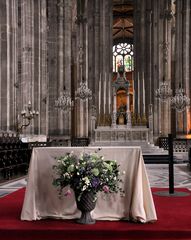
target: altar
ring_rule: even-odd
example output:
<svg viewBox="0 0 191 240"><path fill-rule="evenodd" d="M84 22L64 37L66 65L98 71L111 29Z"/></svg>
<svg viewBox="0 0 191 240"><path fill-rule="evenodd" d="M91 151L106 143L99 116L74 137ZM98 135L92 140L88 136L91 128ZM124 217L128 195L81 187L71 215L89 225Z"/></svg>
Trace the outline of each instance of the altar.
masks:
<svg viewBox="0 0 191 240"><path fill-rule="evenodd" d="M91 137L91 145L118 146L123 145L128 146L128 143L138 142L153 143L153 115L152 104L149 105L149 109L148 116L146 116L145 111L136 113L134 111L134 91L133 84L127 78L125 72L119 73L118 71L116 79L113 80L112 87L112 108L107 115L104 111L100 113L101 110L98 111L98 116L94 113L92 118L92 122L91 124L93 133Z"/></svg>
<svg viewBox="0 0 191 240"><path fill-rule="evenodd" d="M109 126L107 127L99 127L95 129L95 140L94 144L97 145L123 145L124 143L128 144L128 142L136 142L136 141L140 142L140 141L144 142L148 142L149 140L149 129L143 126L143 127L127 128L126 126L118 126L114 128Z"/></svg>
<svg viewBox="0 0 191 240"><path fill-rule="evenodd" d="M142 155L141 147L102 147L98 154L105 157L104 159L116 160L120 167L120 173L124 172L123 177L123 187L125 194L123 197L118 194L110 194L106 196L104 193L99 193L96 207L92 212L92 217L97 220L129 220L138 221L143 223L156 221L157 217L147 174ZM21 216L21 220L38 220L46 218L69 219L79 218L80 213L76 206L74 194L70 197L64 196L61 200L58 196L58 190L52 185L54 172L52 167L56 162L55 157L61 156L72 151L76 154L80 154L82 151L93 152L98 149L95 147L40 147L38 148L33 148L33 150L28 173L27 184L23 206Z"/></svg>

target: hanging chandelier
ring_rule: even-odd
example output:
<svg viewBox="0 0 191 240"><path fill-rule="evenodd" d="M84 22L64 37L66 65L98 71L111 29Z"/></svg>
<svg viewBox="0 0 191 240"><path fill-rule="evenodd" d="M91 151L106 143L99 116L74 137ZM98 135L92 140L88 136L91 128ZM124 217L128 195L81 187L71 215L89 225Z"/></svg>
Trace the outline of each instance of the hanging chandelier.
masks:
<svg viewBox="0 0 191 240"><path fill-rule="evenodd" d="M175 91L175 96L171 98L171 107L175 109L176 111L181 112L185 110L190 104L190 98L185 95L184 93L184 89L180 87Z"/></svg>
<svg viewBox="0 0 191 240"><path fill-rule="evenodd" d="M92 92L87 86L86 82L82 82L81 81L80 86L75 92L75 97L76 99L80 99L84 101L86 101L86 99L87 99L91 100L92 98Z"/></svg>
<svg viewBox="0 0 191 240"><path fill-rule="evenodd" d="M170 88L168 83L163 80L162 84L161 82L159 87L156 91L155 89L155 94L156 98L160 99L162 102L166 102L168 99L169 98L172 96L172 89Z"/></svg>
<svg viewBox="0 0 191 240"><path fill-rule="evenodd" d="M73 106L73 102L71 98L70 92L66 90L64 90L60 95L60 97L56 100L55 101L55 108L59 109L63 111L70 111Z"/></svg>

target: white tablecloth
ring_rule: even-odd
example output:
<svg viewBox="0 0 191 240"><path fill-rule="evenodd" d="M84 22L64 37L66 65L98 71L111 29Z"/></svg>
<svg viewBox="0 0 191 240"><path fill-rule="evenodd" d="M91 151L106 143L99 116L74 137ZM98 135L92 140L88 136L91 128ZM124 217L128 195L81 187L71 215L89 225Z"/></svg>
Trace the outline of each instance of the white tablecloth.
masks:
<svg viewBox="0 0 191 240"><path fill-rule="evenodd" d="M120 172L125 171L125 175L123 175L123 187L125 191L125 196L121 198L120 194L113 194L107 195L102 192L99 194L95 209L92 212L92 218L99 220L114 220L125 219L146 222L155 221L157 218L154 204L146 171L142 155L141 148L137 147L103 147L99 152L99 154L104 156L105 159L117 160L120 165ZM93 152L98 149L94 147L47 147L45 148L34 148L32 154L29 168L28 179L23 206L21 216L21 220L37 220L45 218L56 218L67 219L78 218L81 214L76 205L74 195L70 196L64 196L60 200L58 196L58 191L52 184L54 171L53 171L52 167L56 162L55 157L74 151L74 153L79 154L83 151L89 152Z"/></svg>

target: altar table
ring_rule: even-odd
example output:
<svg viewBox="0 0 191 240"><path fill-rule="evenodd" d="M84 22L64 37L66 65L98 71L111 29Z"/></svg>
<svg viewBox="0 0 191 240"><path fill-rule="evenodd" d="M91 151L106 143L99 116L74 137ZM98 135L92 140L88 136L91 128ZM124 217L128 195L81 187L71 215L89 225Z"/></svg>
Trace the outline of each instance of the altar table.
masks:
<svg viewBox="0 0 191 240"><path fill-rule="evenodd" d="M125 196L121 197L119 193L106 194L102 192L98 194L98 197L95 209L91 213L93 218L97 220L131 220L145 222L152 222L157 220L156 212L148 179L143 159L142 152L140 147L102 147L98 154L104 156L104 160L116 160L120 167L120 171L125 173L121 175L123 179L122 186L125 192ZM21 220L38 220L46 218L51 218L68 219L79 218L81 213L77 208L74 195L70 196L63 196L61 200L58 196L58 189L52 185L54 173L52 166L56 164L56 157L63 155L72 151L76 154L79 154L83 152L93 152L97 150L97 147L40 147L38 148L33 148L29 169L26 189L23 206L21 214Z"/></svg>

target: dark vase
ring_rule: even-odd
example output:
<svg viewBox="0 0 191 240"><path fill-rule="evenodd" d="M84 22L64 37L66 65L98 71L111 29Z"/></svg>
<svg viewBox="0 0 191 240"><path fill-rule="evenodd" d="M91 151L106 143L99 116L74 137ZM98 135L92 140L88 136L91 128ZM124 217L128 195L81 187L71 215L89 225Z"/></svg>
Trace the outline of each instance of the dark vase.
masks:
<svg viewBox="0 0 191 240"><path fill-rule="evenodd" d="M81 212L81 216L78 220L77 218L77 223L84 224L94 224L96 220L92 219L90 212L94 209L96 205L95 194L92 192L84 192L81 196L80 201L78 201L78 198L79 194L77 193L75 193L77 207Z"/></svg>

